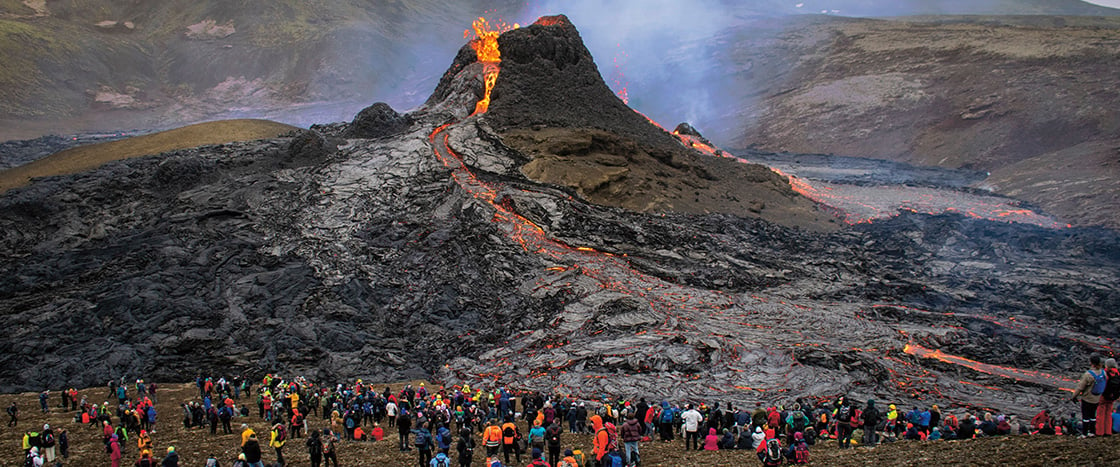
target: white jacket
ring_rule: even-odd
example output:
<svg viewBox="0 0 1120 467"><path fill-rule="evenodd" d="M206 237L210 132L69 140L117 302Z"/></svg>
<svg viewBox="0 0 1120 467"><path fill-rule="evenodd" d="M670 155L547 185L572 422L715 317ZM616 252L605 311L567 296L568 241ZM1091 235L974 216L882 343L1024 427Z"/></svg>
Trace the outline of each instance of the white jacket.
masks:
<svg viewBox="0 0 1120 467"><path fill-rule="evenodd" d="M698 431L700 422L702 421L703 417L696 409L689 409L682 414L681 418L684 423L684 428L686 432L694 432Z"/></svg>

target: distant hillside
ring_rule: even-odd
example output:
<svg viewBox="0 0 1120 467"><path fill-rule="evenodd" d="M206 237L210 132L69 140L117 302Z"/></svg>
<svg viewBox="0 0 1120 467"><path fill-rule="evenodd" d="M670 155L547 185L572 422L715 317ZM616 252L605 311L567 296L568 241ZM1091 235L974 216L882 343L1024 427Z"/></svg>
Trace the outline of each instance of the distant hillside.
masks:
<svg viewBox="0 0 1120 467"><path fill-rule="evenodd" d="M723 57L737 68L724 70L728 103L697 125L716 140L733 147L753 146L769 150L876 157L918 164L991 171L992 177L980 187L1025 199L1074 224L1120 227L1120 135L1120 123L1115 114L1120 105L1120 54L1120 18L960 17L895 21L818 18L791 25L773 41L757 31L745 29L728 33L727 40L733 44Z"/></svg>
<svg viewBox="0 0 1120 467"><path fill-rule="evenodd" d="M130 2L52 1L35 10L15 0L0 2L0 98L0 121L11 121L6 127L19 126L27 119L55 122L55 131L82 130L118 122L123 127L175 126L219 115L318 102L354 101L359 109L379 95L384 99L420 88L429 93L453 52L461 45L463 28L487 8L505 8L514 2L439 2L431 0L400 2L322 1L202 1ZM94 114L98 119L79 119ZM0 140L11 137L0 132Z"/></svg>
<svg viewBox="0 0 1120 467"><path fill-rule="evenodd" d="M789 2L770 0L738 4L709 0L675 7L666 3L661 14L636 1L524 3L511 0L448 2L425 0L366 2L355 0L265 1L171 0L162 2L57 0L49 1L5 0L0 5L0 119L0 140L35 137L43 134L133 128L166 128L213 118L259 117L303 124L346 119L371 102L381 100L403 109L416 105L431 91L461 42L463 29L479 14L526 22L542 14L566 13L590 31L600 66L611 67L610 53L633 51L635 61L628 70L638 99L646 98L644 110L655 118L680 119L683 100L694 100L690 93L709 92L671 70L658 70L662 63L643 63L638 48L648 43L666 51L682 39L670 25L715 35L725 26L761 16L830 12L852 16L949 14L1113 15L1117 11L1074 0L887 1L855 0ZM639 91L667 94L664 89L643 82L679 84L688 92L664 97ZM702 24L680 23L679 9L705 13ZM709 24L709 18L724 18L722 24ZM630 11L649 13L636 18ZM621 45L617 37L633 39Z"/></svg>

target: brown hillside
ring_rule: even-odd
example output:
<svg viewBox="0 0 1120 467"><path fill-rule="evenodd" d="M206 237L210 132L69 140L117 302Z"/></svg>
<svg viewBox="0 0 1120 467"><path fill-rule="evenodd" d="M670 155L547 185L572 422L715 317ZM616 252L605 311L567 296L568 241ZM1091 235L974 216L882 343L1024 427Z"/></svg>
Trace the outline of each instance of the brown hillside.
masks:
<svg viewBox="0 0 1120 467"><path fill-rule="evenodd" d="M117 141L82 146L62 151L44 158L0 173L0 193L25 185L33 178L76 173L92 169L108 162L149 155L180 149L239 141L272 138L297 129L289 125L263 120L228 120L202 123L148 135L139 136Z"/></svg>
<svg viewBox="0 0 1120 467"><path fill-rule="evenodd" d="M840 466L889 465L896 466L960 465L978 466L1120 465L1120 445L1115 438L1078 439L1071 436L1015 436L958 441L917 442L907 441L867 448L837 450L835 441L826 441L811 448L811 465ZM239 451L241 423L247 423L262 439L263 460L267 463L277 460L273 449L267 446L269 425L256 414L255 397L242 396L237 405L248 404L252 411L250 417L233 419L234 434L210 434L208 428L183 429L181 403L197 399L197 389L190 384L164 384L158 392L156 429L152 441L157 460L169 446L175 446L183 466L203 465L208 455L215 455L223 465L231 465ZM73 412L65 412L58 408L59 396L52 390L50 414L40 414L37 393L0 395L0 405L6 408L15 400L20 410L20 423L0 432L0 466L22 465L21 437L26 431L40 430L46 422L55 430L66 428L70 442L70 456L62 465L109 465L98 430L73 422ZM671 443L641 442L642 465L651 467L759 465L753 452L740 450L720 451L684 451L681 438ZM386 438L379 442L341 441L338 446L339 464L346 466L404 466L417 464L415 451L401 452L396 447L397 433L386 426ZM309 466L305 438L290 438L283 450L288 466ZM591 452L591 435L574 435L564 432L561 439L563 447ZM131 438L125 446L122 465L132 465L137 457L136 441ZM107 388L80 390L79 395L99 403L107 398ZM485 452L476 432L477 451L472 465L481 465ZM308 418L308 427L322 429L326 424L320 417L312 416ZM522 456L522 463L514 466L528 465L528 456ZM528 431L524 422L519 422L523 433ZM394 392L402 385L393 384ZM453 448L451 460L457 459Z"/></svg>
<svg viewBox="0 0 1120 467"><path fill-rule="evenodd" d="M804 153L829 153L889 159L924 165L970 168L994 173L987 187L1041 205L1045 210L1075 224L1120 227L1120 204L1115 203L1118 172L1116 135L1120 128L1116 110L1120 101L1120 20L1100 18L1017 18L969 17L896 20L821 19L794 26L781 36L781 42L752 50L755 40L737 41L731 61L754 64L749 89L762 90L753 109L740 111L734 121L746 122L741 131L730 131L735 145Z"/></svg>

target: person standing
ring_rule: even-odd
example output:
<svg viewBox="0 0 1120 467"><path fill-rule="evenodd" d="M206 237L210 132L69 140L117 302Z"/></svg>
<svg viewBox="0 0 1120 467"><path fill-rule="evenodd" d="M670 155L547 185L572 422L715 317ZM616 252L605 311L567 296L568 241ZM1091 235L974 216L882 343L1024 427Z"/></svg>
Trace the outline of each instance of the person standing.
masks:
<svg viewBox="0 0 1120 467"><path fill-rule="evenodd" d="M703 417L691 404L687 404L685 412L681 414L681 419L684 425L685 437L685 450L688 451L691 445L691 450L699 450L699 428Z"/></svg>
<svg viewBox="0 0 1120 467"><path fill-rule="evenodd" d="M841 396L840 405L836 410L835 414L838 444L840 449L845 449L849 448L852 434L854 430L854 425L859 424L855 416L854 411L847 398Z"/></svg>
<svg viewBox="0 0 1120 467"><path fill-rule="evenodd" d="M54 462L56 439L54 433L49 424L44 424L42 432L39 433L39 439L37 444L40 448L40 453L43 457L44 463L50 465Z"/></svg>
<svg viewBox="0 0 1120 467"><path fill-rule="evenodd" d="M1113 399L1109 399L1108 391L1102 391L1096 413L1096 433L1100 436L1109 436L1113 434L1112 425L1113 406L1116 401ZM1117 368L1117 360L1110 358L1104 361L1103 370L1105 372L1106 386L1109 379L1116 377L1120 377L1120 369Z"/></svg>
<svg viewBox="0 0 1120 467"><path fill-rule="evenodd" d="M7 414L9 415L10 419L7 426L9 427L13 427L17 426L18 422L18 409L17 405L14 400L11 405L7 409Z"/></svg>
<svg viewBox="0 0 1120 467"><path fill-rule="evenodd" d="M414 443L417 449L418 461L420 467L425 467L429 465L432 457L432 438L431 433L424 422L419 422L413 432L415 435Z"/></svg>
<svg viewBox="0 0 1120 467"><path fill-rule="evenodd" d="M488 427L485 429L483 437L483 442L486 449L486 454L487 458L492 458L498 455L502 442L502 431L496 419L490 421Z"/></svg>
<svg viewBox="0 0 1120 467"><path fill-rule="evenodd" d="M460 467L468 467L472 464L473 458L473 452L475 447L475 443L473 439L472 432L469 428L465 427L460 430L460 437L457 443L458 461Z"/></svg>
<svg viewBox="0 0 1120 467"><path fill-rule="evenodd" d="M407 411L400 411L395 423L398 429L399 441L399 447L400 451L409 451L412 449L409 445L409 438L411 431L411 419Z"/></svg>
<svg viewBox="0 0 1120 467"><path fill-rule="evenodd" d="M548 450L548 463L554 466L558 464L561 458L560 456L562 447L561 438L562 430L559 419L554 419L551 425L547 428L545 437Z"/></svg>
<svg viewBox="0 0 1120 467"><path fill-rule="evenodd" d="M249 467L263 467L261 448L258 440L255 434L251 434L242 446L242 452L245 456L245 460Z"/></svg>
<svg viewBox="0 0 1120 467"><path fill-rule="evenodd" d="M310 461L312 467L320 467L323 451L323 445L320 438L320 434L318 430L312 430L309 435L306 445L309 453Z"/></svg>
<svg viewBox="0 0 1120 467"><path fill-rule="evenodd" d="M270 441L269 445L274 448L277 458L277 463L283 465L285 463L282 450L286 442L286 431L282 423L276 423L273 427L270 434Z"/></svg>
<svg viewBox="0 0 1120 467"><path fill-rule="evenodd" d="M109 445L109 450L111 463L111 467L120 467L121 460L122 456L121 449L119 442L119 437L115 433L111 435Z"/></svg>
<svg viewBox="0 0 1120 467"><path fill-rule="evenodd" d="M628 465L636 465L639 458L639 442L642 438L643 428L637 418L637 413L632 413L619 430L619 434L623 442L624 448L624 455L623 462Z"/></svg>
<svg viewBox="0 0 1120 467"><path fill-rule="evenodd" d="M1093 436L1095 431L1097 406L1100 401L1100 391L1095 391L1095 387L1099 386L1097 382L1098 378L1105 378L1100 355L1094 354L1090 356L1090 369L1083 373L1070 401L1076 401L1080 400L1083 431L1081 436Z"/></svg>
<svg viewBox="0 0 1120 467"><path fill-rule="evenodd" d="M862 442L864 446L874 446L878 441L878 437L876 431L878 425L881 419L881 415L875 405L875 401L869 399L861 415L863 423L863 440ZM935 410L937 405L933 405Z"/></svg>
<svg viewBox="0 0 1120 467"><path fill-rule="evenodd" d="M324 433L326 440L323 444L323 448L324 466L328 466L333 465L334 467L338 467L337 453L336 451L335 436L328 430L324 428Z"/></svg>
<svg viewBox="0 0 1120 467"><path fill-rule="evenodd" d="M385 406L385 410L389 421L388 426L392 427L396 426L396 420L398 413L398 407L394 399L390 398Z"/></svg>

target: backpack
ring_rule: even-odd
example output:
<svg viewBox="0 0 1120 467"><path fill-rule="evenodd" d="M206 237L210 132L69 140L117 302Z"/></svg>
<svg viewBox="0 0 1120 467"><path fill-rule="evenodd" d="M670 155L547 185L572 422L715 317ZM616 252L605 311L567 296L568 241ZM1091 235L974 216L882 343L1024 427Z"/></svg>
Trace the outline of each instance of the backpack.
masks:
<svg viewBox="0 0 1120 467"><path fill-rule="evenodd" d="M1102 393L1103 398L1110 401L1114 401L1120 398L1120 371L1116 371L1109 373L1106 372L1107 376L1106 385Z"/></svg>
<svg viewBox="0 0 1120 467"><path fill-rule="evenodd" d="M560 446L560 440L561 430L558 426L550 426L548 430L546 430L546 437L547 441L550 446Z"/></svg>
<svg viewBox="0 0 1120 467"><path fill-rule="evenodd" d="M838 410L837 420L844 422L850 422L852 417L851 409L849 405L845 405L840 407L839 412Z"/></svg>
<svg viewBox="0 0 1120 467"><path fill-rule="evenodd" d="M792 417L793 426L794 432L803 432L807 424L807 419L802 411L795 411Z"/></svg>
<svg viewBox="0 0 1120 467"><path fill-rule="evenodd" d="M622 458L617 451L610 451L603 459L603 467L624 467L623 463Z"/></svg>
<svg viewBox="0 0 1120 467"><path fill-rule="evenodd" d="M55 439L52 433L43 432L41 436L41 446L47 448L55 446Z"/></svg>
<svg viewBox="0 0 1120 467"><path fill-rule="evenodd" d="M577 464L581 466L585 464L586 459L584 454L581 450L577 449L573 451L573 459L576 460Z"/></svg>
<svg viewBox="0 0 1120 467"><path fill-rule="evenodd" d="M806 442L800 442L795 445L794 450L793 463L798 464L808 464L810 461L809 451Z"/></svg>
<svg viewBox="0 0 1120 467"><path fill-rule="evenodd" d="M573 462L566 459L563 459L559 462L558 463L556 467L579 467Z"/></svg>
<svg viewBox="0 0 1120 467"><path fill-rule="evenodd" d="M34 463L33 459L35 459L29 451L25 457L25 461L24 466L27 467L34 467Z"/></svg>
<svg viewBox="0 0 1120 467"><path fill-rule="evenodd" d="M416 437L415 444L418 448L427 449L430 444L431 440L431 435L425 430L420 430Z"/></svg>
<svg viewBox="0 0 1120 467"><path fill-rule="evenodd" d="M216 458L212 457L208 458L206 462L205 467L220 467L220 463L219 462Z"/></svg>
<svg viewBox="0 0 1120 467"><path fill-rule="evenodd" d="M782 450L779 439L774 438L766 440L766 447L764 452L765 456L764 461L770 463L780 463L782 458Z"/></svg>
<svg viewBox="0 0 1120 467"><path fill-rule="evenodd" d="M440 459L438 458L434 459L436 462L437 467L450 467L450 459L445 457L446 458Z"/></svg>
<svg viewBox="0 0 1120 467"><path fill-rule="evenodd" d="M515 430L514 429L510 427L505 427L502 432L504 438L514 438L516 434Z"/></svg>
<svg viewBox="0 0 1120 467"><path fill-rule="evenodd" d="M277 431L276 442L282 442L286 440L287 429L281 423L276 430Z"/></svg>
<svg viewBox="0 0 1120 467"><path fill-rule="evenodd" d="M662 424L672 423L673 419L673 410L668 408L662 411L660 419Z"/></svg>
<svg viewBox="0 0 1120 467"><path fill-rule="evenodd" d="M1093 377L1095 381L1092 387L1091 392L1092 395L1099 395L1103 393L1105 389L1107 381L1105 372L1102 368L1099 373L1095 373L1091 370L1088 370L1088 373Z"/></svg>

